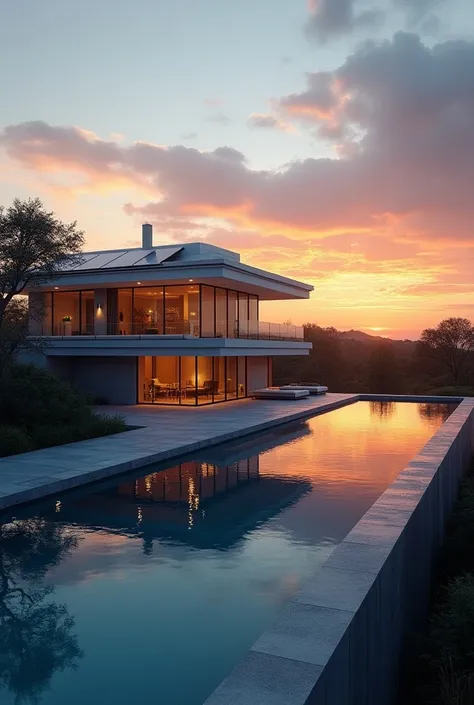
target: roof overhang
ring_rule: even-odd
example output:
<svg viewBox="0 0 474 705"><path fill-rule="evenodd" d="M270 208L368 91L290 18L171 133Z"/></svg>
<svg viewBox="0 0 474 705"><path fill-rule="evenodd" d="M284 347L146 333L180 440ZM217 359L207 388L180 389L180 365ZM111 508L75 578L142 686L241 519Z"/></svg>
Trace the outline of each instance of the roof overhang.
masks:
<svg viewBox="0 0 474 705"><path fill-rule="evenodd" d="M55 287L66 290L141 286L154 286L162 284L187 284L191 279L195 284L202 283L240 291L256 295L262 300L295 299L308 299L313 287L307 284L243 264L237 261L209 259L211 260L166 262L159 264L136 264L132 267L116 267L110 266L92 270L76 269L60 273L51 281L39 287L34 287L34 290L50 290Z"/></svg>

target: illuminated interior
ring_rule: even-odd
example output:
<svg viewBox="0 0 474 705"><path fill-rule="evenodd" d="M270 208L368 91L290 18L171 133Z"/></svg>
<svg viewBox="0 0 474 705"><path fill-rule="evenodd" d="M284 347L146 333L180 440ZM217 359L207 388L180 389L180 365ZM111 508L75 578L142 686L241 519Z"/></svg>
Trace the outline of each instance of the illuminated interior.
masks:
<svg viewBox="0 0 474 705"><path fill-rule="evenodd" d="M139 402L151 404L200 405L239 399L247 396L247 357L160 356L139 356L138 369Z"/></svg>

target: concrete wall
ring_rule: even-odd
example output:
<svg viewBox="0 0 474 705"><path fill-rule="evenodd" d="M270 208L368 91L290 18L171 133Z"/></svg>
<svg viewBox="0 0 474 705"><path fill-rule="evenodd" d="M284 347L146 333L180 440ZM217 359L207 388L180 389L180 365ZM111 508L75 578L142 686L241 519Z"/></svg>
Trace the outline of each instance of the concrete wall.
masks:
<svg viewBox="0 0 474 705"><path fill-rule="evenodd" d="M428 611L433 560L443 540L447 520L457 495L459 484L470 463L474 447L474 400L466 399L333 552L322 568L306 583L274 625L260 637L243 660L209 698L205 705L343 705L391 705L396 702L400 656L404 637L419 626Z"/></svg>
<svg viewBox="0 0 474 705"><path fill-rule="evenodd" d="M261 389L267 387L268 381L268 357L257 357L251 358L249 357L247 361L247 386L248 394L250 394L252 390Z"/></svg>
<svg viewBox="0 0 474 705"><path fill-rule="evenodd" d="M60 357L52 357L48 359L52 371L70 381L77 387L98 397L102 397L112 404L137 404L137 358L126 357L106 358L98 357L94 358Z"/></svg>

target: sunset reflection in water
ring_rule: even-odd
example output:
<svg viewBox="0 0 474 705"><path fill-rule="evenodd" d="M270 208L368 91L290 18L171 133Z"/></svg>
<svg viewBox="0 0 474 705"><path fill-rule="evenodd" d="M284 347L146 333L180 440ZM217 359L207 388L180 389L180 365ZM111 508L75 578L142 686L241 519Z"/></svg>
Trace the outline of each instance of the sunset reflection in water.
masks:
<svg viewBox="0 0 474 705"><path fill-rule="evenodd" d="M127 705L134 702L161 702L167 705L200 705L310 575L314 572L453 410L454 406L363 402L237 442L204 451L171 466L158 466L145 474L84 489L23 512L0 526L0 573L3 585L0 600L0 663L7 664L0 672L0 703L7 705L34 702L38 705L81 705L88 703Z"/></svg>

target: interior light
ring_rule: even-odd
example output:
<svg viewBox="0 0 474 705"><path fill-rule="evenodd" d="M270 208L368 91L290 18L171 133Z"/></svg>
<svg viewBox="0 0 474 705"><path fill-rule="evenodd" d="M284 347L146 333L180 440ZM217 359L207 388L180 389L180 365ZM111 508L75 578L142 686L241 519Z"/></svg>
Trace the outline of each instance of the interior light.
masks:
<svg viewBox="0 0 474 705"><path fill-rule="evenodd" d="M57 290L60 288L56 286L55 285L54 289Z"/></svg>
<svg viewBox="0 0 474 705"><path fill-rule="evenodd" d="M141 285L141 282L138 281L137 284L140 285Z"/></svg>
<svg viewBox="0 0 474 705"><path fill-rule="evenodd" d="M189 279L189 282L193 282L194 280L193 279Z"/></svg>

